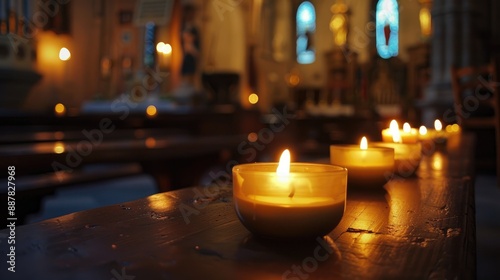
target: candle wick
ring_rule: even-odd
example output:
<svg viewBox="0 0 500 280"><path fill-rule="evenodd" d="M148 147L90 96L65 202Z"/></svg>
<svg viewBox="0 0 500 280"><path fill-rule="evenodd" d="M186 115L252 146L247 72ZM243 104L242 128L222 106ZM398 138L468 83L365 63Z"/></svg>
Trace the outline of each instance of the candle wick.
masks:
<svg viewBox="0 0 500 280"><path fill-rule="evenodd" d="M295 193L295 188L293 185L291 188L291 191L288 197L293 198L293 197Z"/></svg>

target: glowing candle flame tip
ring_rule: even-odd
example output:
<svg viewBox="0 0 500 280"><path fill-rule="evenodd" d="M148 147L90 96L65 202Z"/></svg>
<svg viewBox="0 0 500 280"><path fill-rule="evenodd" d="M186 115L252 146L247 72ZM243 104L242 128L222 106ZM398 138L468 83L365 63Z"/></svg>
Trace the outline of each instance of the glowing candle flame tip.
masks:
<svg viewBox="0 0 500 280"><path fill-rule="evenodd" d="M280 158L278 166L276 172L278 176L288 176L288 175L290 172L290 153L288 149L285 149L282 154Z"/></svg>
<svg viewBox="0 0 500 280"><path fill-rule="evenodd" d="M422 135L426 135L427 133L427 128L424 126L420 126L419 130L419 134Z"/></svg>
<svg viewBox="0 0 500 280"><path fill-rule="evenodd" d="M399 130L399 126L396 120L392 120L390 123L390 127L389 125L390 131Z"/></svg>
<svg viewBox="0 0 500 280"><path fill-rule="evenodd" d="M437 131L441 131L442 129L442 122L441 124L440 120L436 119L434 123L435 130Z"/></svg>
<svg viewBox="0 0 500 280"><path fill-rule="evenodd" d="M389 129L393 139L394 144L395 143L401 143L402 141L399 129L399 127L396 120L392 120L394 121L391 121L390 127Z"/></svg>
<svg viewBox="0 0 500 280"><path fill-rule="evenodd" d="M367 150L368 147L367 138L363 136L360 143L360 149L363 150Z"/></svg>
<svg viewBox="0 0 500 280"><path fill-rule="evenodd" d="M405 122L403 126L403 131L406 133L410 133L411 131L411 127L409 123Z"/></svg>

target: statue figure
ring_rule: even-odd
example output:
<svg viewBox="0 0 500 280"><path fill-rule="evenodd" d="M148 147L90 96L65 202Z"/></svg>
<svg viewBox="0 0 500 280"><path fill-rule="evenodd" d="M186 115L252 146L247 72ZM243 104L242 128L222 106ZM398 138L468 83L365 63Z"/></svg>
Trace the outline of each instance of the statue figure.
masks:
<svg viewBox="0 0 500 280"><path fill-rule="evenodd" d="M183 14L184 18L182 24L181 41L183 53L183 58L181 68L181 74L183 81L190 84L194 84L194 78L197 68L198 59L200 54L200 43L199 32L197 28L194 23L196 8L192 5L185 5Z"/></svg>

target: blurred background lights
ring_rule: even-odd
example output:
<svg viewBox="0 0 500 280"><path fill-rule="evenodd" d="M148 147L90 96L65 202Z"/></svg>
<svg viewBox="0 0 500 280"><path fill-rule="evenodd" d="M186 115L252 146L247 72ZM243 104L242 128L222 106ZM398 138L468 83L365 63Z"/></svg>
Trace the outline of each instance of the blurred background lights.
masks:
<svg viewBox="0 0 500 280"><path fill-rule="evenodd" d="M65 105L61 103L57 103L54 107L54 111L56 114L57 115L61 115L65 114L66 110Z"/></svg>
<svg viewBox="0 0 500 280"><path fill-rule="evenodd" d="M60 60L65 61L69 60L71 57L71 52L66 48L64 47L60 49L59 54L59 58Z"/></svg>
<svg viewBox="0 0 500 280"><path fill-rule="evenodd" d="M249 95L248 99L249 103L254 104L258 103L259 99L258 95L255 93L253 93Z"/></svg>
<svg viewBox="0 0 500 280"><path fill-rule="evenodd" d="M156 116L157 112L157 108L153 105L149 105L146 109L146 113L149 117L153 117Z"/></svg>

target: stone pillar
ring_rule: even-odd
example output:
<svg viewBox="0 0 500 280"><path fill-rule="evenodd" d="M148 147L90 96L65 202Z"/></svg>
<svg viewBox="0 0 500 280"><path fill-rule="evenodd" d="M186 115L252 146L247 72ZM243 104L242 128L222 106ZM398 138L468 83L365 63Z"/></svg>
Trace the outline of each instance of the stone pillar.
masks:
<svg viewBox="0 0 500 280"><path fill-rule="evenodd" d="M453 110L453 96L451 86L451 79L450 70L451 66L465 66L483 64L487 62L487 57L484 53L487 36L484 32L484 26L483 12L487 7L485 0L434 0L432 10L433 34L431 40L432 49L431 58L431 82L425 93L424 101L420 104L422 107L422 123L431 127L435 118L443 119L443 112L451 108Z"/></svg>
<svg viewBox="0 0 500 280"><path fill-rule="evenodd" d="M434 0L432 10L433 34L431 40L432 49L431 58L431 82L425 93L425 97L422 103L422 123L427 126L432 127L433 123L436 118L442 119L443 112L453 104L453 97L451 87L450 73L449 68L456 63L462 51L460 37L461 39L460 28L460 20L459 16L461 7L460 1L452 0Z"/></svg>
<svg viewBox="0 0 500 280"><path fill-rule="evenodd" d="M483 65L490 62L490 51L489 49L493 39L488 32L494 26L490 26L489 13L494 3L489 4L487 0L463 0L463 11L462 20L463 22L462 35L463 33L462 42L464 49L461 62L461 66L468 66ZM491 1L496 3L498 1Z"/></svg>

